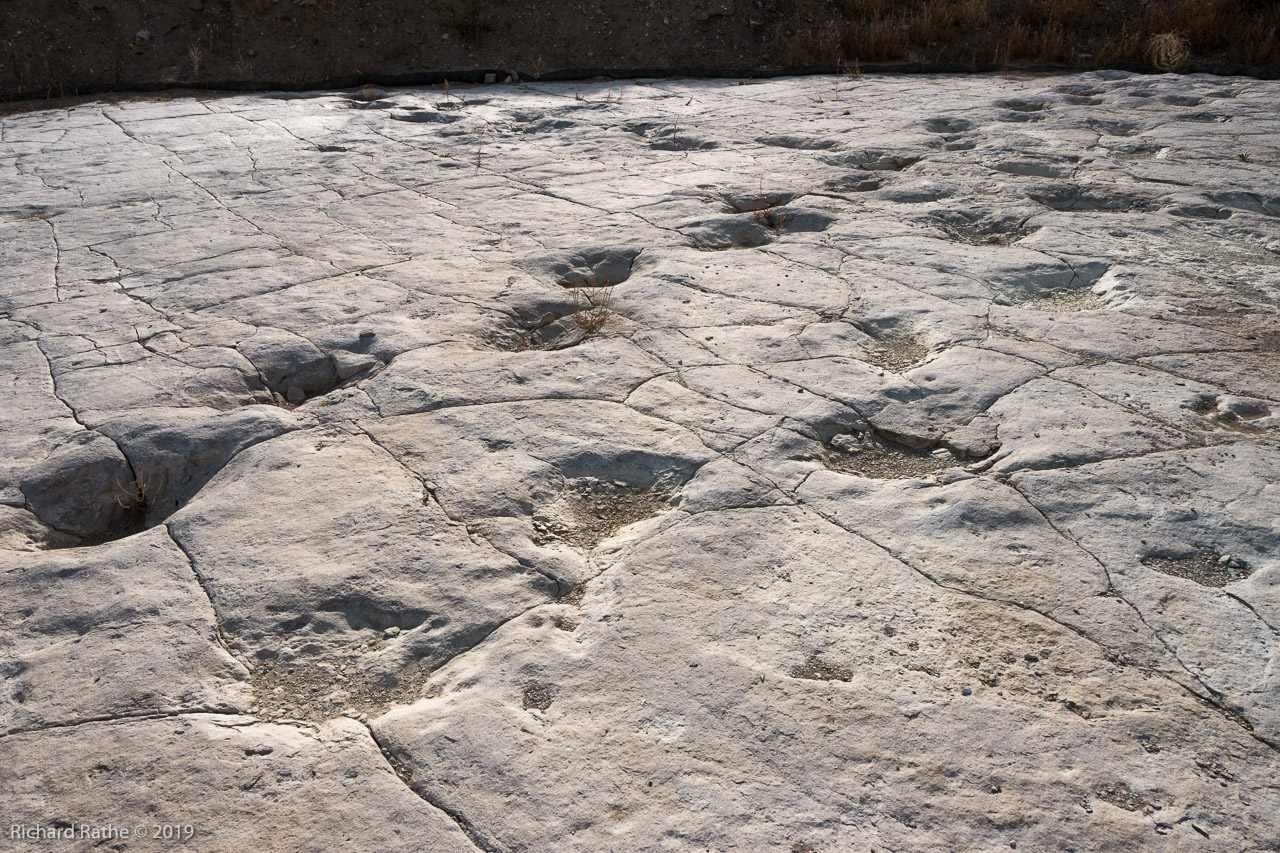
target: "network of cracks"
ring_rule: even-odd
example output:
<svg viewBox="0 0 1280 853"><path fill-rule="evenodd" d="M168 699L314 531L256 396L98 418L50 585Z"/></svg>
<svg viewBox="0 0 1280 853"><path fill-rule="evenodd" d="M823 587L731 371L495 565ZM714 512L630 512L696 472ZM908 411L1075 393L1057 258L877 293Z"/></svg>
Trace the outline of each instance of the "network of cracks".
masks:
<svg viewBox="0 0 1280 853"><path fill-rule="evenodd" d="M375 595L336 595L318 602L312 612L282 615L268 641L237 636L237 626L223 619L218 631L246 665L253 699L247 711L263 719L321 722L344 714L363 721L445 689L432 678L446 662L480 644L501 626L495 621L457 629L443 611L388 606ZM20 485L28 510L52 531L41 544L48 548L98 548L166 523L246 449L293 429L265 417L255 430L208 430L177 452L158 454L136 436L163 434L168 425L140 423L132 436L89 430L26 473ZM633 337L645 325L627 317L628 290L661 274L642 246L606 245L527 260L523 267L546 286L504 300L473 351L567 357L596 343ZM590 467L558 469L556 487L527 508L525 534L535 553L572 553L594 572L607 565L601 553L613 539L651 521L677 517L699 465L682 458L604 451ZM751 187L702 193L707 210L672 229L681 246L710 259L734 252L786 251L789 239L815 240L841 221L822 199L883 191L922 159L914 153L876 150L818 155L841 173L812 192ZM883 428L875 417L799 426L823 470L858 480L939 486L953 475L989 477L986 466L1001 447L999 437L968 444L945 440L946 428L915 432ZM245 381L256 407L300 414L331 406L392 366L397 355L383 350L372 327L342 352L325 351L304 340L259 341L241 348L254 370ZM1051 316L1112 309L1115 301L1096 286L1108 270L1104 265L1063 275L1037 275L992 293L992 304ZM842 316L858 334L859 346L844 356L898 378L926 365L952 345L932 330L906 322L877 324ZM1153 575L1226 592L1255 571L1226 541L1150 546L1138 563ZM1066 183L1075 163L1001 162L995 170L1007 176L1061 181L1029 196L1040 207L1057 213L1142 214L1153 209L1149 199L1125 193L1081 190ZM985 251L1016 247L1039 232L1035 217L959 208L919 217L913 224L932 237ZM1206 442L1264 439L1269 433L1253 425L1272 412L1241 402L1206 396L1186 408L1202 421ZM579 631L586 580L552 576L544 587L551 625L567 634ZM626 126L651 151L710 152L718 143L696 131L655 123ZM857 674L849 662L817 651L782 667L790 680L849 683ZM941 117L925 122L940 151L972 151L977 127L968 119ZM1050 649L1037 649L976 676L989 687L1026 677L1025 670L1049 669ZM559 686L533 675L517 686L520 709L541 716L557 705ZM430 109L392 111L392 120L452 130L464 108L447 100ZM1151 812L1159 805L1120 781L1094 791L1096 798L1129 812ZM1274 215L1274 199L1252 200L1223 196L1185 214L1214 220L1251 204L1263 215ZM1042 101L1010 99L1000 105L1007 123L1033 123L1046 106ZM516 118L530 135L563 130L565 119L533 114ZM1156 157L1160 151L1133 142L1117 154L1135 160ZM787 137L759 141L776 147L816 150L806 140ZM1086 720L1094 711L1068 698L1062 706ZM456 517L473 539L485 539L483 528ZM1115 123L1106 132L1123 139L1137 128ZM1098 93L1084 88L1064 96L1090 102ZM435 486L423 492L426 503L440 498ZM937 678L926 663L907 666ZM927 401L922 391L907 404ZM218 613L216 593L206 589Z"/></svg>

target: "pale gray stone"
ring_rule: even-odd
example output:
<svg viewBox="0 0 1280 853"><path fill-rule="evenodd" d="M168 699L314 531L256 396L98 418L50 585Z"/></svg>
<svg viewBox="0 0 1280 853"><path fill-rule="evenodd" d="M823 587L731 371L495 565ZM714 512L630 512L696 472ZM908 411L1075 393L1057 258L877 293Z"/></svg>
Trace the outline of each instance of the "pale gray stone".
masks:
<svg viewBox="0 0 1280 853"><path fill-rule="evenodd" d="M18 486L35 516L51 527L65 533L83 537L101 536L126 523L137 502L135 473L115 442L97 432L81 432L77 438L25 472Z"/></svg>
<svg viewBox="0 0 1280 853"><path fill-rule="evenodd" d="M222 645L218 618L188 559L161 527L122 541L87 549L75 548L32 556L0 551L3 626L0 639L6 649L5 677L0 695L0 724L6 733L73 725L86 721L206 710L227 712L248 706L247 668Z"/></svg>
<svg viewBox="0 0 1280 853"><path fill-rule="evenodd" d="M658 80L114 99L0 116L0 761L7 823L192 824L196 850L668 851L1265 850L1280 836L1280 454L1280 197L1273 187L1280 89L1265 80L1108 72L1065 75ZM69 841L75 851L157 843Z"/></svg>
<svg viewBox="0 0 1280 853"><path fill-rule="evenodd" d="M7 769L0 787L11 825L51 826L50 805L55 804L77 830L75 841L15 842L19 848L55 843L68 849L93 850L103 842L77 835L84 825L88 834L109 827L124 831L144 830L143 838L104 842L131 847L175 843L195 849L306 851L318 849L356 851L376 845L379 850L472 853L474 845L454 821L407 790L387 764L363 723L338 718L317 728L259 721L243 715L187 714L182 717L104 722L14 736L0 740L0 751ZM154 837L167 827L177 831L172 841Z"/></svg>

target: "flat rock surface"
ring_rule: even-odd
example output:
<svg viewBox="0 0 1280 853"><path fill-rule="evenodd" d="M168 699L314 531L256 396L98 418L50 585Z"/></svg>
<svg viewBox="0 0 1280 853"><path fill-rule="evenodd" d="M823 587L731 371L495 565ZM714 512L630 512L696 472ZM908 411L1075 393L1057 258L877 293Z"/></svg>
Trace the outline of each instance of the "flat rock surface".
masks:
<svg viewBox="0 0 1280 853"><path fill-rule="evenodd" d="M1257 80L1097 73L1068 76L669 81L124 100L0 118L0 792L8 849L371 850L594 851L1280 850L1280 87Z"/></svg>

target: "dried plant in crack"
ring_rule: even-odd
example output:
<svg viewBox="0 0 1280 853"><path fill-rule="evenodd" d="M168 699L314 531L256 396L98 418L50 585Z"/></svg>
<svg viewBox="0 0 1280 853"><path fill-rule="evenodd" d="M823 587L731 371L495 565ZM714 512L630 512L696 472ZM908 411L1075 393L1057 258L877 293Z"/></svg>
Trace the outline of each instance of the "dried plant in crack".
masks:
<svg viewBox="0 0 1280 853"><path fill-rule="evenodd" d="M443 105L437 105L443 108L452 108L456 109L458 107L451 107L449 99L451 97L456 98L459 106L465 108L467 105L464 97L456 94L451 91L450 81L446 78L443 83L444 94L445 100Z"/></svg>
<svg viewBox="0 0 1280 853"><path fill-rule="evenodd" d="M161 485L161 480L152 471L138 470L131 482L122 482L118 477L115 482L116 489L115 502L130 515L139 520L145 517L154 505L154 498Z"/></svg>
<svg viewBox="0 0 1280 853"><path fill-rule="evenodd" d="M1190 44L1185 37L1177 33L1168 32L1153 35L1147 40L1146 51L1147 58L1150 63L1163 72L1176 72L1184 68L1190 56Z"/></svg>
<svg viewBox="0 0 1280 853"><path fill-rule="evenodd" d="M482 165L483 145L484 133L483 128L476 128L473 132L476 137L476 147L475 164L477 171L481 169Z"/></svg>
<svg viewBox="0 0 1280 853"><path fill-rule="evenodd" d="M778 231L790 220L791 216L774 208L771 207L755 211L753 217L758 224L773 231Z"/></svg>
<svg viewBox="0 0 1280 853"><path fill-rule="evenodd" d="M753 194L732 192L723 194L722 198L724 202L723 211L727 213L753 213L758 223L767 227L773 227L770 223L782 224L790 217L780 213L768 214L772 209L781 207L789 203L794 197L790 192L777 190L766 192L763 187L763 176L759 180L757 193Z"/></svg>
<svg viewBox="0 0 1280 853"><path fill-rule="evenodd" d="M573 287L572 292L574 321L578 328L589 333L599 331L607 324L610 314L610 304L613 291L613 285L602 286L594 284L594 276L591 281L585 282L581 285Z"/></svg>

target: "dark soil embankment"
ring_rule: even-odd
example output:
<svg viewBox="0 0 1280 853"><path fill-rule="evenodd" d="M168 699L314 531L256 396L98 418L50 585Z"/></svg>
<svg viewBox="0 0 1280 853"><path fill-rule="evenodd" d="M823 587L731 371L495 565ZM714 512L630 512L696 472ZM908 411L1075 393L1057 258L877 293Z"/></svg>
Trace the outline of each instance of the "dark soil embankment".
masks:
<svg viewBox="0 0 1280 853"><path fill-rule="evenodd" d="M473 71L475 83L492 71L500 81L511 71L525 78L605 73L764 73L817 66L911 63L919 70L974 70L1034 64L1075 68L1134 67L1272 75L1280 62L1280 0L686 0L606 0L546 3L467 0L9 0L0 7L0 98L41 97L165 87L252 88L352 85L361 82L429 82L432 75Z"/></svg>

